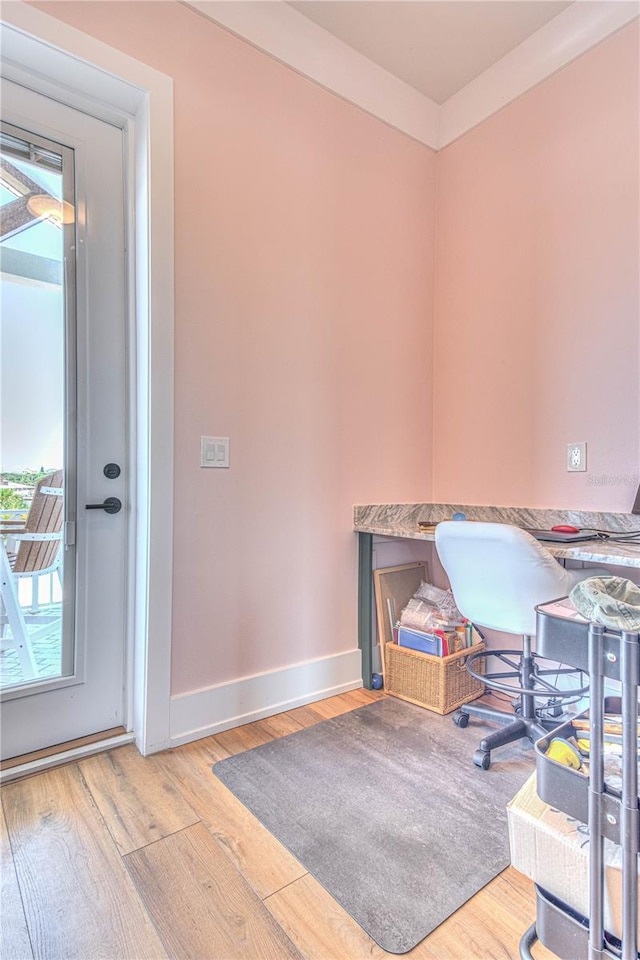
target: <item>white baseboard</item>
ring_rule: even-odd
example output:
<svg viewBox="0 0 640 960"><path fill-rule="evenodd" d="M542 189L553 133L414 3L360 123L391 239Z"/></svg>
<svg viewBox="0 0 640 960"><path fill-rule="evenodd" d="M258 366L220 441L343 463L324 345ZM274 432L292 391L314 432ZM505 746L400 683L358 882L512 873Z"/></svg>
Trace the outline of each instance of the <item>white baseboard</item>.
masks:
<svg viewBox="0 0 640 960"><path fill-rule="evenodd" d="M361 651L357 648L340 654L307 661L285 668L224 683L171 698L170 712L170 741L168 745L173 747L306 704L351 690L362 686Z"/></svg>

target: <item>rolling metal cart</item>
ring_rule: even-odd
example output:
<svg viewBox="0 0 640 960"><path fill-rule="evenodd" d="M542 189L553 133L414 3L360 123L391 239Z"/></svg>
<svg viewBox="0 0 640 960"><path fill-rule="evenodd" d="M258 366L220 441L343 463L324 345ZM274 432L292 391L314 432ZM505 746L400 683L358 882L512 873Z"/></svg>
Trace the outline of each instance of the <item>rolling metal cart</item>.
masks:
<svg viewBox="0 0 640 960"><path fill-rule="evenodd" d="M639 816L638 783L638 686L640 670L640 634L612 630L587 621L578 614L566 598L537 607L537 647L541 656L571 664L588 672L590 681L589 727L590 762L589 777L545 756L550 737L578 736L572 721L562 725L536 744L537 791L542 801L589 826L589 917L579 914L536 884L536 921L523 936L520 945L521 960L535 960L530 948L538 940L562 960L599 960L604 957L619 960L637 960ZM604 838L620 845L622 856L622 914L619 939L604 927ZM620 791L605 781L604 754L605 713L618 712L622 718L622 785ZM604 699L605 679L620 681L621 697Z"/></svg>

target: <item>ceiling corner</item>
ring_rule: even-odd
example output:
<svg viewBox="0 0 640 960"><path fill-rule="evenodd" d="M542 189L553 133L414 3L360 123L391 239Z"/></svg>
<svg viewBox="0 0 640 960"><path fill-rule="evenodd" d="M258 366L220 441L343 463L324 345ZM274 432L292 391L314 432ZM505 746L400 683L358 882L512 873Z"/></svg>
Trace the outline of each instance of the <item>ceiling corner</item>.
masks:
<svg viewBox="0 0 640 960"><path fill-rule="evenodd" d="M257 0L181 0L184 4L265 53L405 134L435 150L442 149L512 101L639 16L640 4L635 0L594 0L573 3L452 96L441 106L287 4Z"/></svg>

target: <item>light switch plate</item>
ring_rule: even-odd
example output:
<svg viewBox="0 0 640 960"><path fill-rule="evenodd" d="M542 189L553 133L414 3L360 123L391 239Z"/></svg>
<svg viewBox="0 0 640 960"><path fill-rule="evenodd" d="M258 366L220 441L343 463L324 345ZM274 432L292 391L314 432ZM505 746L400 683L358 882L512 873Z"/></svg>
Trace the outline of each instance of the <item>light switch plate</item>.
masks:
<svg viewBox="0 0 640 960"><path fill-rule="evenodd" d="M229 455L229 438L213 437L201 437L201 457L200 466L206 468L229 468L230 464Z"/></svg>

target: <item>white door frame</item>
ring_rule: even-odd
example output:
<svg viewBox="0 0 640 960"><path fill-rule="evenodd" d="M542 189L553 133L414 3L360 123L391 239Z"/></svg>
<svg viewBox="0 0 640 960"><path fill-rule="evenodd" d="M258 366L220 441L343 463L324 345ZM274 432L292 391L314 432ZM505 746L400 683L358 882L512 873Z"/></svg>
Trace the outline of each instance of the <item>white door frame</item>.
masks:
<svg viewBox="0 0 640 960"><path fill-rule="evenodd" d="M173 167L173 80L156 70L20 1L2 5L2 74L9 79L123 128L126 145L125 170L130 192L128 234L135 242L128 247L130 342L130 394L134 401L130 447L132 522L129 562L129 601L127 639L127 729L134 732L137 747L144 755L169 747L173 520L174 236Z"/></svg>

